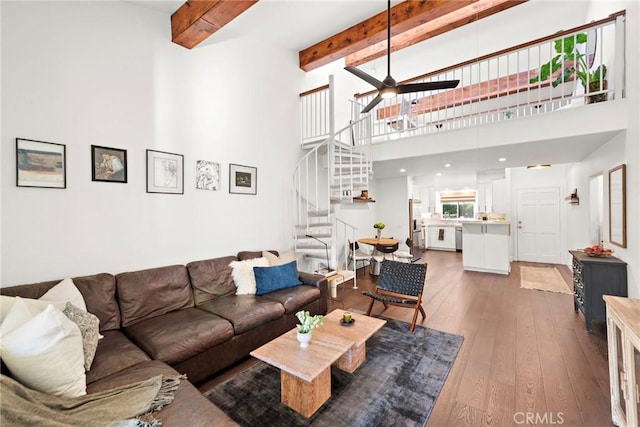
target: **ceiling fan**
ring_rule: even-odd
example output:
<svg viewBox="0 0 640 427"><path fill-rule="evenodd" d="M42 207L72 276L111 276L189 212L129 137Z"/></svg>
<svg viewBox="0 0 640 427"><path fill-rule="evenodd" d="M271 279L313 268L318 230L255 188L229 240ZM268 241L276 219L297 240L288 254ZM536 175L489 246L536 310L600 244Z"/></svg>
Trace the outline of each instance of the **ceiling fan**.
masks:
<svg viewBox="0 0 640 427"><path fill-rule="evenodd" d="M459 84L459 80L452 80L398 85L391 75L390 69L391 41L391 0L388 0L387 15L387 76L381 81L355 67L347 66L345 70L364 80L378 89L378 95L360 112L363 114L367 113L384 99L391 98L399 94L434 90L455 88Z"/></svg>

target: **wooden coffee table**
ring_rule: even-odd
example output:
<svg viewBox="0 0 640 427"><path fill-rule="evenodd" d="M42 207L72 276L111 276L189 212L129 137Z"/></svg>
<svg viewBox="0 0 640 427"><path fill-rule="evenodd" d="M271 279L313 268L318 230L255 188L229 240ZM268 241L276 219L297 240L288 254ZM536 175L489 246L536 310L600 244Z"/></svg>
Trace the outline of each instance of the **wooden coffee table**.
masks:
<svg viewBox="0 0 640 427"><path fill-rule="evenodd" d="M280 369L281 373L281 402L307 418L314 414L331 396L331 365L335 363L339 369L352 373L366 360L366 340L384 325L386 321L354 313L351 315L356 322L350 326L341 326L340 321L344 310L335 310L324 317L324 324L313 330L313 336L307 348L301 348L296 338L296 328L249 353L253 356Z"/></svg>

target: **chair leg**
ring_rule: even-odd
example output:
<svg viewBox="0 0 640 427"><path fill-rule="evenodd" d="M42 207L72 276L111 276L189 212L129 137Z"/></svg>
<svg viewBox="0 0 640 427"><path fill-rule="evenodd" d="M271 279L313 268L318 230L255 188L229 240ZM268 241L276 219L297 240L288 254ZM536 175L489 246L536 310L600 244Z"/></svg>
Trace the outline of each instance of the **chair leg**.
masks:
<svg viewBox="0 0 640 427"><path fill-rule="evenodd" d="M370 316L375 300L372 298L366 314L368 316Z"/></svg>
<svg viewBox="0 0 640 427"><path fill-rule="evenodd" d="M427 318L426 317L425 311L424 310L422 306L420 305L419 304L419 309L423 319Z"/></svg>
<svg viewBox="0 0 640 427"><path fill-rule="evenodd" d="M415 325L416 323L419 310L419 309L417 306L416 309L415 308L413 318L412 320L409 331L411 333L413 333L415 329Z"/></svg>

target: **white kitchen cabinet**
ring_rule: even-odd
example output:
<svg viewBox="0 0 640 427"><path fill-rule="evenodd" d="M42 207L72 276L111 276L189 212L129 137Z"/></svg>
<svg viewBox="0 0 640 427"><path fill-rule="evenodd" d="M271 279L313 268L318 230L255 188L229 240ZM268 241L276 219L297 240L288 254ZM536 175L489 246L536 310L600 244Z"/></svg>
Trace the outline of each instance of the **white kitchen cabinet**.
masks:
<svg viewBox="0 0 640 427"><path fill-rule="evenodd" d="M640 300L608 295L604 295L607 316L607 332L610 388L612 420L615 425L622 427L638 427L640 418Z"/></svg>
<svg viewBox="0 0 640 427"><path fill-rule="evenodd" d="M480 183L477 185L476 202L476 208L478 212L490 212L495 211L492 209L493 197L493 190L491 182L487 183Z"/></svg>
<svg viewBox="0 0 640 427"><path fill-rule="evenodd" d="M510 224L506 223L466 222L463 225L463 269L468 270L504 274L508 275L510 273L509 248Z"/></svg>
<svg viewBox="0 0 640 427"><path fill-rule="evenodd" d="M428 249L441 250L454 251L456 250L455 243L455 226L435 226L431 225L427 227L428 233ZM440 230L443 230L443 238L441 241L439 238Z"/></svg>
<svg viewBox="0 0 640 427"><path fill-rule="evenodd" d="M507 214L509 212L508 205L507 190L506 179L497 179L492 181L491 184L492 189L491 212Z"/></svg>

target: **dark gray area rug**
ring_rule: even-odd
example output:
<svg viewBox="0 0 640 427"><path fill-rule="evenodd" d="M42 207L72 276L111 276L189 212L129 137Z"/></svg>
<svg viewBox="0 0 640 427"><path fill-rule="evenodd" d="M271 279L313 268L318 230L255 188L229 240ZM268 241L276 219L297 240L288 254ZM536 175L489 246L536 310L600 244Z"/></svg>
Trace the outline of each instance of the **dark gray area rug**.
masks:
<svg viewBox="0 0 640 427"><path fill-rule="evenodd" d="M418 326L413 334L408 333L408 323L388 319L387 324L367 341L367 360L351 375L332 367L332 396L310 419L304 417L280 403L280 370L260 361L204 394L241 426L424 426L463 341L463 337Z"/></svg>

